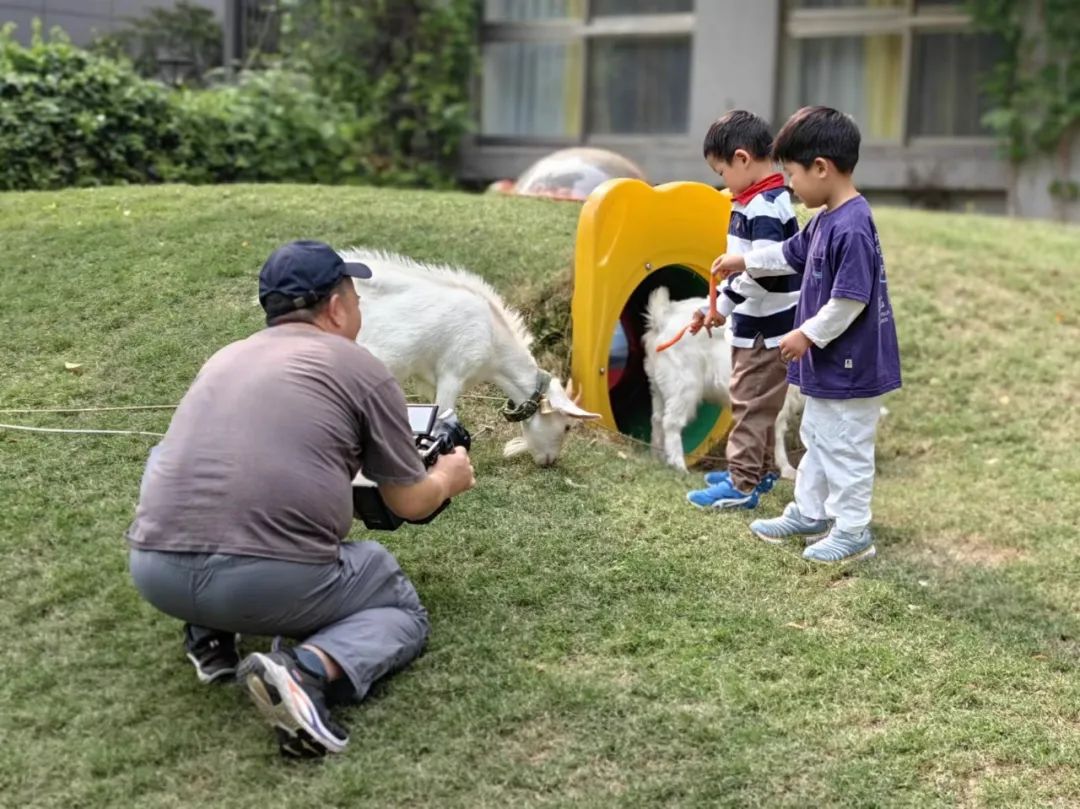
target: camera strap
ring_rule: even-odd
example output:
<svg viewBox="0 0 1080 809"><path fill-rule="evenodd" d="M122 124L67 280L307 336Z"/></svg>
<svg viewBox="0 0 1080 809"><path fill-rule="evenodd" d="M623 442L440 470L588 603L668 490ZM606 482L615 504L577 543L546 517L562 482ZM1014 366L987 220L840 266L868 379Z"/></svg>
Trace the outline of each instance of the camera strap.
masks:
<svg viewBox="0 0 1080 809"><path fill-rule="evenodd" d="M551 375L541 369L538 369L536 387L529 399L517 404L512 399L508 399L502 411L503 416L510 422L518 422L526 420L534 415L540 407L540 402L549 387L551 380Z"/></svg>

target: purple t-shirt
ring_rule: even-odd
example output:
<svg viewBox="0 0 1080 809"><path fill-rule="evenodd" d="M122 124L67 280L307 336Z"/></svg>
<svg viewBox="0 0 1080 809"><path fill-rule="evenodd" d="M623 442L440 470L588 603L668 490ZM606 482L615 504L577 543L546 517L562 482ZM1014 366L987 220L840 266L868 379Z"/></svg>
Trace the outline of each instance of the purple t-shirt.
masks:
<svg viewBox="0 0 1080 809"><path fill-rule="evenodd" d="M834 209L817 214L800 233L783 243L783 253L789 265L802 275L801 291L795 318L796 328L816 314L830 298L846 298L866 303L866 307L845 331L823 349L813 345L800 361L789 364L788 380L808 396L830 399L870 398L901 387L900 361L894 317L888 293L883 255L869 205L861 195Z"/></svg>

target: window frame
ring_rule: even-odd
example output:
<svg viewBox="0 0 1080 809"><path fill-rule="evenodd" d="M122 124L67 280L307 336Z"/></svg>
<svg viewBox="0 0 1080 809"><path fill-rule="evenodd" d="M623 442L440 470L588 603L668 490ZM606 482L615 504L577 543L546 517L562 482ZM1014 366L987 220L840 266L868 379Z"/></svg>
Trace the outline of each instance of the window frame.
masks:
<svg viewBox="0 0 1080 809"><path fill-rule="evenodd" d="M531 21L482 21L479 34L481 55L486 44L497 42L580 42L582 47L582 63L579 88L581 132L576 136L489 135L482 131L482 109L476 104L476 140L481 145L545 146L562 147L589 145L596 142L613 143L635 143L682 139L688 136L692 120L692 110L688 109L686 131L662 133L630 133L592 134L588 129L590 42L598 38L645 39L686 36L691 52L691 70L693 64L694 30L697 4L708 0L695 0L695 11L687 12L593 16L590 0L583 0L582 16ZM483 99L482 70L477 79L475 98Z"/></svg>
<svg viewBox="0 0 1080 809"><path fill-rule="evenodd" d="M793 48L788 47L797 40L844 36L897 35L901 36L900 99L900 130L897 139L864 138L864 144L883 147L983 145L996 143L994 135L913 135L910 131L910 106L912 89L915 36L922 33L970 33L974 32L972 16L965 10L963 0L947 4L920 7L918 0L905 0L899 7L792 8L790 0L782 0L784 4L781 28L783 37L782 60L793 58ZM784 109L788 89L786 85L786 64L782 64L778 73L777 120L784 120L793 111Z"/></svg>

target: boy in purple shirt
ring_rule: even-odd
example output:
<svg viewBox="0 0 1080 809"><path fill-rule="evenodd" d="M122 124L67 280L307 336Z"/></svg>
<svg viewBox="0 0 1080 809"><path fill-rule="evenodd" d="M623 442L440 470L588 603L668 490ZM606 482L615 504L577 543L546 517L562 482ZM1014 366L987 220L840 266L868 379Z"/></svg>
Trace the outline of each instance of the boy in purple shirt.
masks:
<svg viewBox="0 0 1080 809"><path fill-rule="evenodd" d="M804 558L819 562L841 562L873 557L876 553L869 527L874 471L874 442L882 395L901 387L897 337L878 234L867 203L854 186L851 174L857 162L861 135L851 118L827 107L807 107L792 115L773 144L773 156L784 165L794 191L809 208L823 207L802 232L778 245L722 258L715 269L724 276L743 270L755 278L794 273L802 274L801 292L795 318L796 328L780 341L780 358L788 364L788 379L808 397L800 434L807 451L799 466L794 501L786 506L781 517L751 522L751 532L766 542L777 545L789 537L807 537Z"/></svg>

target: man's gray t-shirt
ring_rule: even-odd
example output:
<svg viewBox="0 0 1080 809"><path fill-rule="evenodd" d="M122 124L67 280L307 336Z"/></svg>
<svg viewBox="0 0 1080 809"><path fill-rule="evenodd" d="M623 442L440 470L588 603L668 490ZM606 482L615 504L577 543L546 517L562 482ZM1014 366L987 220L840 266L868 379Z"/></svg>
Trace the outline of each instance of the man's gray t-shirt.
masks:
<svg viewBox="0 0 1080 809"><path fill-rule="evenodd" d="M359 470L373 482L409 485L423 480L426 473L412 439L403 391L384 365L358 344L305 323L274 326L223 348L206 362L178 407L167 432L146 471L135 519L126 536L138 549L246 555L309 563L336 561L340 542L350 531L353 514L351 481Z"/></svg>

